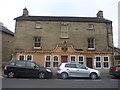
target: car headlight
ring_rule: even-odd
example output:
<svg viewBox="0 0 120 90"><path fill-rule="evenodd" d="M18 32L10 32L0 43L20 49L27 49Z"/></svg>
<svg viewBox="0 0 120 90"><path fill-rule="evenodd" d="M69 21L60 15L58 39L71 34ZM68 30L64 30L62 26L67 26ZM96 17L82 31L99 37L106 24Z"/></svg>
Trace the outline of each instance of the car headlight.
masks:
<svg viewBox="0 0 120 90"><path fill-rule="evenodd" d="M47 69L45 69L49 72L51 72L51 70Z"/></svg>

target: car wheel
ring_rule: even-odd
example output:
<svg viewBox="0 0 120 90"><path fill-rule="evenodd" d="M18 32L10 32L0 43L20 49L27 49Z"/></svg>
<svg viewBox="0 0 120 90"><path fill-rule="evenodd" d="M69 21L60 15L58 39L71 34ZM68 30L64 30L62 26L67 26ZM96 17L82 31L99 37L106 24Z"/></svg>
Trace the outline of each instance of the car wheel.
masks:
<svg viewBox="0 0 120 90"><path fill-rule="evenodd" d="M61 76L62 79L67 79L68 78L68 74L66 73L62 73Z"/></svg>
<svg viewBox="0 0 120 90"><path fill-rule="evenodd" d="M97 79L97 74L95 73L91 73L90 76L91 79Z"/></svg>
<svg viewBox="0 0 120 90"><path fill-rule="evenodd" d="M38 76L39 79L44 79L45 77L45 73L44 72L40 72Z"/></svg>
<svg viewBox="0 0 120 90"><path fill-rule="evenodd" d="M10 72L9 72L7 76L9 77L7 78L14 78L15 77L15 73L12 71Z"/></svg>

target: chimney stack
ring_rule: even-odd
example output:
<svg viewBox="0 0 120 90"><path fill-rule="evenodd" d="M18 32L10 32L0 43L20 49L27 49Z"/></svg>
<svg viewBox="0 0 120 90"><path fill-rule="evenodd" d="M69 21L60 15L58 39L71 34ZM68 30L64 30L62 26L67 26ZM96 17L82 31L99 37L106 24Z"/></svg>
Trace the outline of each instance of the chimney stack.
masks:
<svg viewBox="0 0 120 90"><path fill-rule="evenodd" d="M103 18L103 11L100 10L97 14L97 18Z"/></svg>
<svg viewBox="0 0 120 90"><path fill-rule="evenodd" d="M28 16L29 14L29 13L26 7L23 9L23 16Z"/></svg>

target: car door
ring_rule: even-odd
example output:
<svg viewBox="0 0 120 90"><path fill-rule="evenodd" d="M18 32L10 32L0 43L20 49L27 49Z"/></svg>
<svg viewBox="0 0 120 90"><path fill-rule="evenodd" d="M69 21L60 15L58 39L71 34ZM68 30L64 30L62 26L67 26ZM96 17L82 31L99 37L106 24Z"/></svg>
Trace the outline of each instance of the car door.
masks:
<svg viewBox="0 0 120 90"><path fill-rule="evenodd" d="M25 72L25 68L26 70L25 66L25 62L23 61L17 61L14 69L16 75L19 76L25 76L26 75Z"/></svg>
<svg viewBox="0 0 120 90"><path fill-rule="evenodd" d="M76 71L77 75L76 73L77 77L89 77L89 73L91 72L87 69L88 68L81 64L76 64Z"/></svg>
<svg viewBox="0 0 120 90"><path fill-rule="evenodd" d="M66 66L66 71L67 71L70 77L76 77L77 72L76 69L77 71L76 66L75 64L66 64L65 68Z"/></svg>
<svg viewBox="0 0 120 90"><path fill-rule="evenodd" d="M26 72L24 73L26 73L28 77L33 77L37 76L39 72L39 68L38 65L37 65L33 62L28 62L30 61L26 62Z"/></svg>

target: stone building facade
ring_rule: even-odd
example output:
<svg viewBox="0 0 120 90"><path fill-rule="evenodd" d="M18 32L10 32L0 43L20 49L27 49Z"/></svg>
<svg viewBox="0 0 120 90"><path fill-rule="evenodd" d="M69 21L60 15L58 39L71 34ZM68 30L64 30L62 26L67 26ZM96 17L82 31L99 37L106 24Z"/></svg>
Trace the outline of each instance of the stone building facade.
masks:
<svg viewBox="0 0 120 90"><path fill-rule="evenodd" d="M28 11L25 7L25 9L23 9L23 15L19 17L15 18L16 22L15 31L15 59L18 60L31 60L36 62L42 66L53 68L57 67L60 63L67 62L78 62L83 64L89 67L97 69L108 69L113 63L112 54L113 40L112 25L112 21L108 20L103 17L103 11L99 11L97 14L97 17L67 17L61 16L63 17L55 16L30 16Z"/></svg>
<svg viewBox="0 0 120 90"><path fill-rule="evenodd" d="M0 42L1 40L0 45L0 59L3 65L5 64L12 59L12 56L14 51L14 47L13 43L14 39L14 33L13 32L9 30L4 26L2 25L4 24L0 23Z"/></svg>

